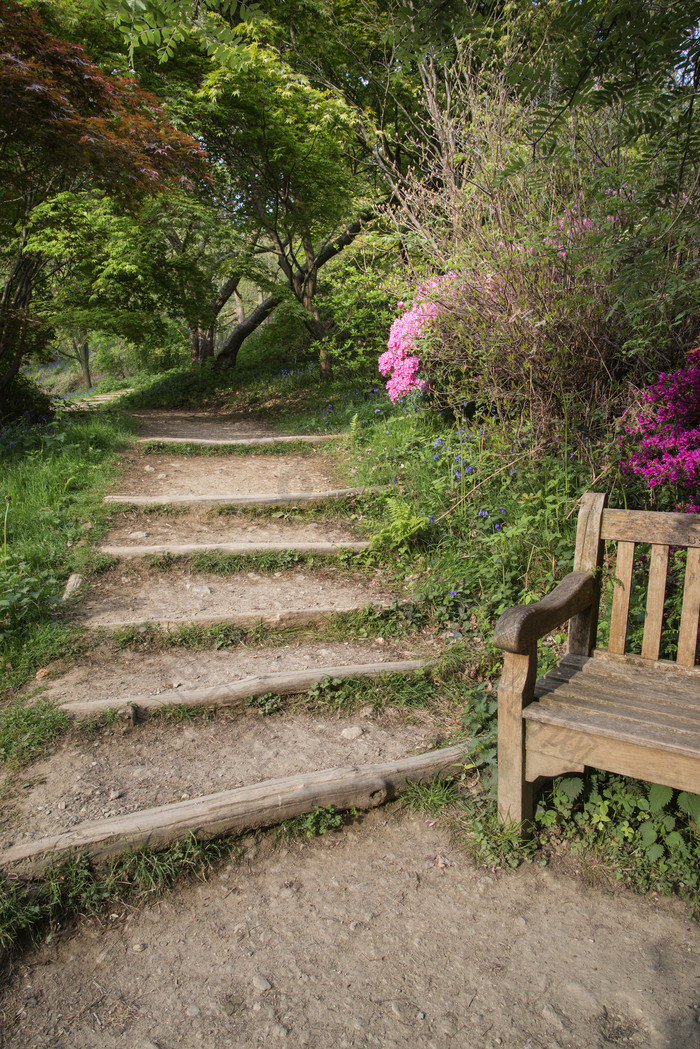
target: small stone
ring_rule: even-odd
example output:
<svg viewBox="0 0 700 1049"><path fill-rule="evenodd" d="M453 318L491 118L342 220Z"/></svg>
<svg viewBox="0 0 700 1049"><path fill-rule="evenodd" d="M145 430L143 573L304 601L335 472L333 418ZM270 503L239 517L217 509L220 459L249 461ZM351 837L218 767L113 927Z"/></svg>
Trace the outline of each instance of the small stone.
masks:
<svg viewBox="0 0 700 1049"><path fill-rule="evenodd" d="M191 588L194 593L203 594L210 594L211 590L208 586L204 585L195 585L191 587Z"/></svg>
<svg viewBox="0 0 700 1049"><path fill-rule="evenodd" d="M144 472L155 472L155 468L152 466L148 465L144 467Z"/></svg>
<svg viewBox="0 0 700 1049"><path fill-rule="evenodd" d="M541 1008L541 1015L554 1026L560 1028L564 1026L561 1018L556 1010L552 1005L547 1003Z"/></svg>
<svg viewBox="0 0 700 1049"><path fill-rule="evenodd" d="M280 1023L273 1024L272 1031L273 1035L280 1037L286 1037L289 1033L289 1029L285 1025Z"/></svg>
<svg viewBox="0 0 700 1049"><path fill-rule="evenodd" d="M262 974L256 974L253 979L253 985L258 991L263 992L270 990L272 985Z"/></svg>
<svg viewBox="0 0 700 1049"><path fill-rule="evenodd" d="M132 946L132 950L137 953L140 953L146 950L147 945L143 943L138 943Z"/></svg>
<svg viewBox="0 0 700 1049"><path fill-rule="evenodd" d="M364 731L362 727L358 726L354 726L344 729L341 733L341 737L347 740L355 740L361 737Z"/></svg>
<svg viewBox="0 0 700 1049"><path fill-rule="evenodd" d="M168 475L166 474L168 473L160 473L157 475L157 479L166 479Z"/></svg>
<svg viewBox="0 0 700 1049"><path fill-rule="evenodd" d="M122 797L124 792L120 790L112 790L109 795L109 800L111 801L116 800Z"/></svg>
<svg viewBox="0 0 700 1049"><path fill-rule="evenodd" d="M62 801L61 801L57 803L57 808L62 811L66 809L66 802Z"/></svg>
<svg viewBox="0 0 700 1049"><path fill-rule="evenodd" d="M185 1011L187 1016L191 1017L195 1017L200 1015L200 1011L199 1007L194 1004L190 1004Z"/></svg>
<svg viewBox="0 0 700 1049"><path fill-rule="evenodd" d="M142 531L136 531L129 534L129 539L139 539L146 538L149 533Z"/></svg>

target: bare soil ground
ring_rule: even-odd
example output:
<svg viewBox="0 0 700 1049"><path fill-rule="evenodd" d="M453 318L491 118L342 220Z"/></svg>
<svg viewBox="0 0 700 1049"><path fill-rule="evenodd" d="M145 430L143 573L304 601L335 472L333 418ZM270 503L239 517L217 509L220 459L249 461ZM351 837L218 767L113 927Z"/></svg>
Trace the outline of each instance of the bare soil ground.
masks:
<svg viewBox="0 0 700 1049"><path fill-rule="evenodd" d="M222 457L182 456L167 454L136 455L131 467L119 481L114 494L162 497L175 496L227 495L236 496L285 494L333 489L339 486L339 475L334 462L325 456L266 455Z"/></svg>
<svg viewBox="0 0 700 1049"><path fill-rule="evenodd" d="M425 819L380 809L342 830L311 842L273 846L270 836L244 839L241 859L224 864L205 881L189 884L136 911L119 905L106 923L87 922L61 931L37 951L27 955L2 995L5 1029L1 1045L26 1049L173 1049L275 1046L340 1049L378 1046L384 1049L606 1049L621 1045L647 1049L695 1049L700 1043L698 980L700 957L697 931L674 900L644 900L621 891L606 894L583 883L579 873L526 866L515 872L492 874L477 870L454 849L446 832Z"/></svg>
<svg viewBox="0 0 700 1049"><path fill-rule="evenodd" d="M130 562L127 569L121 566L102 574L91 583L84 596L84 603L76 615L90 627L107 626L112 623L133 624L162 621L177 622L199 622L240 615L264 616L283 612L309 612L326 609L341 611L389 601L392 596L390 590L360 579L354 580L330 566L324 569L323 575L297 570L266 573L252 571L228 575L213 574L176 569L166 572L150 570L139 562Z"/></svg>
<svg viewBox="0 0 700 1049"><path fill-rule="evenodd" d="M571 856L566 866L502 871L476 869L438 823L393 807L372 812L317 840L275 844L273 833L243 838L231 860L222 862L205 880L188 883L134 908L118 903L105 919L70 923L17 963L0 990L0 1046L10 1049L238 1049L280 1045L312 1049L607 1049L620 1044L638 1049L698 1049L700 1045L700 936L679 901L633 896L608 883L595 884ZM434 735L448 728L449 713L390 710L375 718L368 707L347 720L289 712L274 717L218 715L175 723L159 717L133 728L106 726L72 731L58 749L25 770L4 799L0 841L4 845L88 820L289 773L392 757L430 748ZM315 644L215 651L120 652L102 641L79 662L45 668L40 683L53 698L109 697L208 685L265 670L396 658L425 654L396 645L347 645L320 638ZM178 608L184 619L221 601L229 608L272 608L296 599L303 608L322 599L371 601L380 585L328 572L254 573L244 579L183 572L160 573L132 564L104 574L85 595L84 616L98 622L128 612L134 622ZM134 457L133 491L150 492L154 473L167 473L159 484L259 486L262 459L187 458L187 482L173 464L176 457ZM257 423L168 412L174 436L220 436L228 425L263 434ZM274 483L308 488L308 469L320 469L327 486L333 470L318 458L290 458ZM180 537L182 525L208 528L212 517L156 518ZM162 433L163 415L139 412L143 433ZM115 525L148 533L147 514ZM257 527L286 529L286 524L260 520Z"/></svg>
<svg viewBox="0 0 700 1049"><path fill-rule="evenodd" d="M238 413L209 412L205 411L131 410L129 414L139 422L139 436L154 439L165 437L185 437L192 440L205 439L242 441L246 439L279 436L278 432L264 420L242 416Z"/></svg>
<svg viewBox="0 0 700 1049"><path fill-rule="evenodd" d="M320 541L339 543L363 540L362 536L341 523L322 522L303 519L294 520L293 515L280 511L280 518L264 517L255 518L243 513L219 514L210 509L193 507L183 513L171 517L157 513L144 513L136 509L124 511L116 517L104 544L140 546L162 543L273 542L298 543Z"/></svg>

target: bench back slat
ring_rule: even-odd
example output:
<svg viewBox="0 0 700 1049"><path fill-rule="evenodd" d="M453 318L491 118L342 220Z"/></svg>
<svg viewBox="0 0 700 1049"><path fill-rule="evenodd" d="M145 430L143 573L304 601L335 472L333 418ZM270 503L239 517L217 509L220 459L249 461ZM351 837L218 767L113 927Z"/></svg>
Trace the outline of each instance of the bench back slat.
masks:
<svg viewBox="0 0 700 1049"><path fill-rule="evenodd" d="M618 540L661 545L700 548L700 514L663 513L651 511L607 510L603 512L601 526L601 540Z"/></svg>
<svg viewBox="0 0 700 1049"><path fill-rule="evenodd" d="M685 578L684 599L682 608L678 647L677 662L685 666L694 666L697 647L698 631L700 616L700 549L694 548L688 550Z"/></svg>
<svg viewBox="0 0 700 1049"><path fill-rule="evenodd" d="M669 553L668 545L653 544L652 549L647 596L646 613L642 649L642 657L654 660L659 658L664 609Z"/></svg>
<svg viewBox="0 0 700 1049"><path fill-rule="evenodd" d="M620 541L618 545L609 640L609 651L615 654L624 654L627 630L627 626L634 560L635 542Z"/></svg>
<svg viewBox="0 0 700 1049"><path fill-rule="evenodd" d="M607 497L604 493L588 492L583 497L578 518L576 544L574 562L574 571L589 571L595 574L595 586L593 602L590 608L572 618L569 625L568 644L569 653L577 655L588 656L595 645L596 641L600 595L600 575L599 570L603 560L604 544L601 538L601 521Z"/></svg>

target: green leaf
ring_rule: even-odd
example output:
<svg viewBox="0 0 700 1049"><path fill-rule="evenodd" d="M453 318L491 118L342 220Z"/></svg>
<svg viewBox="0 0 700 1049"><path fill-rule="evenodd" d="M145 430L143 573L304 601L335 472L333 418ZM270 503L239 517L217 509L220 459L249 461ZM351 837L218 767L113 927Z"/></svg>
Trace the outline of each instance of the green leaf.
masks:
<svg viewBox="0 0 700 1049"><path fill-rule="evenodd" d="M664 854L665 849L663 845L657 843L651 846L646 850L647 858L652 862L659 860Z"/></svg>
<svg viewBox="0 0 700 1049"><path fill-rule="evenodd" d="M575 801L581 794L583 790L583 778L579 776L564 777L558 782L557 787L571 802Z"/></svg>
<svg viewBox="0 0 700 1049"><path fill-rule="evenodd" d="M648 796L651 813L658 813L667 805L671 798L673 792L671 787L655 784L650 787Z"/></svg>
<svg viewBox="0 0 700 1049"><path fill-rule="evenodd" d="M678 806L681 810L689 815L694 819L696 823L700 823L700 795L687 792L681 792L677 798Z"/></svg>

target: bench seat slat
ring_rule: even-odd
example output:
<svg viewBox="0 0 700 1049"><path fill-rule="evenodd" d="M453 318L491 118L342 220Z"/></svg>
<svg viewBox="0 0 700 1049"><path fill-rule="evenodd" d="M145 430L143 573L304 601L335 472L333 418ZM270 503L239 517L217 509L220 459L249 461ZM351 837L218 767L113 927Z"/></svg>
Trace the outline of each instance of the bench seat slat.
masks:
<svg viewBox="0 0 700 1049"><path fill-rule="evenodd" d="M677 789L700 794L700 763L697 753L690 754L674 752L670 761L668 749L656 747L647 740L643 742L615 739L566 727L529 721L527 725L527 754L526 761L527 777L530 781L540 775L557 775L567 771L581 771L586 766L605 769L611 772L670 786Z"/></svg>
<svg viewBox="0 0 700 1049"><path fill-rule="evenodd" d="M600 695L573 687L542 695L539 700L540 704L548 708L557 705L567 708L604 714L645 725L668 726L670 731L685 731L698 733L698 745L700 753L700 710L677 706L660 711L651 703L641 701L637 704L630 701L629 697L608 694Z"/></svg>
<svg viewBox="0 0 700 1049"><path fill-rule="evenodd" d="M685 679L687 680L696 679L700 689L700 665L690 666L683 666L669 660L648 660L633 654L617 655L603 649L597 649L588 657L568 654L563 657L561 662L567 664L575 662L583 667L585 662L590 662L596 666L605 667L605 673L620 673L629 674L631 681L633 674L639 671L646 675L653 669L654 678L669 684Z"/></svg>
<svg viewBox="0 0 700 1049"><path fill-rule="evenodd" d="M565 708L557 705L547 706L540 703L533 703L523 711L523 716L529 721L576 730L580 733L606 737L613 740L625 741L666 752L682 754L700 760L700 732L674 731L650 725L642 725L597 711L587 712Z"/></svg>
<svg viewBox="0 0 700 1049"><path fill-rule="evenodd" d="M686 700L674 699L664 701L646 693L634 693L629 690L597 687L589 681L558 682L544 679L537 684L535 691L536 698L544 702L556 702L565 697L575 698L583 701L602 702L612 707L623 708L656 714L662 717L683 718L700 726L700 705L694 697Z"/></svg>
<svg viewBox="0 0 700 1049"><path fill-rule="evenodd" d="M585 688L607 694L627 695L633 698L649 699L655 707L677 706L690 707L700 710L700 690L695 682L676 683L672 686L668 686L663 682L652 681L648 682L638 678L631 680L621 675L603 675L598 673L578 671L566 666L557 666L537 682L536 690L550 692L555 689L574 682L577 687Z"/></svg>

